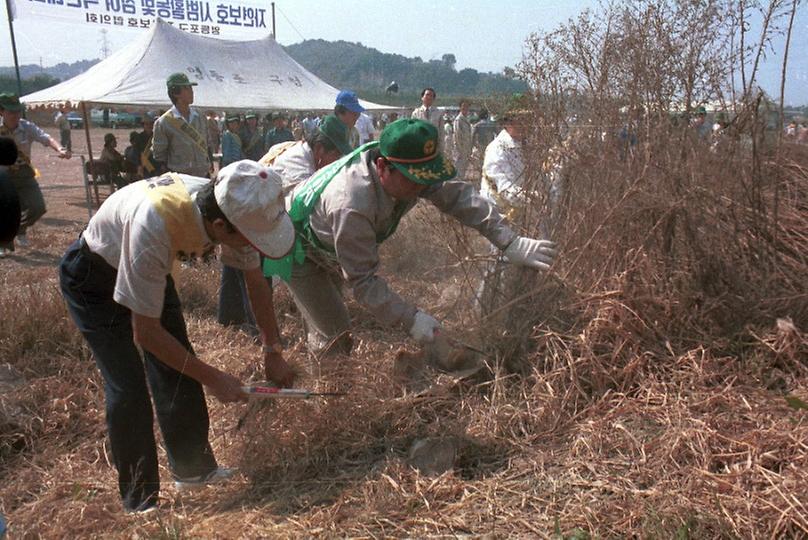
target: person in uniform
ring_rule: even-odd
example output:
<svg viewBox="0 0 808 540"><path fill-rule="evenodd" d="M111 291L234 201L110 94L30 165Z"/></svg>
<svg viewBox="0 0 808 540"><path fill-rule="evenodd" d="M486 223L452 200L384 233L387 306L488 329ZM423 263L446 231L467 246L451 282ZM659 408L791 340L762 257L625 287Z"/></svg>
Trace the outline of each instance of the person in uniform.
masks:
<svg viewBox="0 0 808 540"><path fill-rule="evenodd" d="M225 129L222 135L222 156L221 161L222 167L239 160L244 159L244 156L240 126L241 120L238 113L227 113L225 120Z"/></svg>
<svg viewBox="0 0 808 540"><path fill-rule="evenodd" d="M244 157L255 161L259 160L265 154L264 145L264 134L258 123L258 115L253 111L248 111L245 115L245 121L241 129L241 137Z"/></svg>
<svg viewBox="0 0 808 540"><path fill-rule="evenodd" d="M309 348L313 351L348 352L351 347L349 315L340 291L340 282L344 282L358 302L382 323L406 329L418 342L431 342L441 325L435 318L401 298L377 272L380 266L379 244L394 233L402 217L422 199L428 200L441 211L476 229L505 253L511 263L546 270L553 261L555 250L551 242L518 236L489 202L478 194L471 184L454 180L455 168L438 150L438 131L433 125L418 119L401 119L387 126L378 141L370 142L322 169L296 187L289 198L288 209L297 231L295 246L291 254L279 261L264 261L265 274L277 275L286 281L293 298L304 318Z"/></svg>
<svg viewBox="0 0 808 540"><path fill-rule="evenodd" d="M239 326L251 334L257 334L257 329L249 304L245 282L241 270L223 261L220 283L219 298L217 309L217 321L224 326ZM222 158L221 163L223 167L244 158L240 126L241 120L238 113L232 112L225 116L225 129L222 135Z"/></svg>
<svg viewBox="0 0 808 540"><path fill-rule="evenodd" d="M198 84L190 81L185 73L174 73L167 78L167 91L173 106L155 121L151 150L153 158L165 166L165 170L202 177L209 176L212 169L208 151L205 120L192 106L194 99L193 87Z"/></svg>
<svg viewBox="0 0 808 540"><path fill-rule="evenodd" d="M6 172L17 193L21 210L21 221L16 238L16 245L21 248L30 246L26 231L46 213L46 205L37 180L38 174L31 161L31 149L34 141L51 148L58 153L58 157L68 159L72 156L70 150L64 148L38 126L28 120L21 118L24 106L15 94L3 93L0 97L0 136L13 139L17 148L17 158L14 164L8 167ZM0 257L4 257L15 250L14 240L0 242Z"/></svg>
<svg viewBox="0 0 808 540"><path fill-rule="evenodd" d="M264 146L265 151L267 151L277 144L289 141L295 141L295 136L286 126L286 118L284 114L279 112L272 116L272 128L268 130L265 137Z"/></svg>
<svg viewBox="0 0 808 540"><path fill-rule="evenodd" d="M296 142L291 141L273 146L259 162L271 167L281 177L285 195L289 193L301 182L308 179L318 170L352 151L348 138L348 128L333 115L327 115L315 132L305 140Z"/></svg>
<svg viewBox="0 0 808 540"><path fill-rule="evenodd" d="M106 418L113 461L118 473L119 493L127 512L148 512L157 506L160 487L157 452L153 429L153 402L169 464L177 489L184 490L224 480L233 472L219 467L208 440L209 420L203 386L223 403L245 400L239 379L204 362L196 355L189 341L180 303L171 273L174 261L206 256L219 244L223 261L243 270L263 343L265 377L284 387L292 384L295 374L283 358L271 292L259 268L259 253L267 257L283 257L293 245L294 230L284 207L278 175L253 161L243 160L221 169L215 182L206 178L174 173L135 182L113 193L101 206L77 241L69 247L59 265L60 285L70 315L88 343L105 382Z"/></svg>

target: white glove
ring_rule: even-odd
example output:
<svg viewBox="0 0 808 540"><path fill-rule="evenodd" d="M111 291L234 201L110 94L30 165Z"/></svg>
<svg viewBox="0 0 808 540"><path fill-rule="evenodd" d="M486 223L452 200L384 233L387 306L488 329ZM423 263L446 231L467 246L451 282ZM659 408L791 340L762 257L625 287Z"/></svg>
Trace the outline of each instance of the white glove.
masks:
<svg viewBox="0 0 808 540"><path fill-rule="evenodd" d="M523 237L518 237L504 250L504 255L510 263L522 266L526 266L538 270L548 270L552 264L556 255L555 243L547 240L539 240Z"/></svg>
<svg viewBox="0 0 808 540"><path fill-rule="evenodd" d="M418 311L415 316L414 322L409 332L412 337L419 342L424 343L430 343L434 341L436 331L438 331L441 327L440 323L430 315L421 311Z"/></svg>

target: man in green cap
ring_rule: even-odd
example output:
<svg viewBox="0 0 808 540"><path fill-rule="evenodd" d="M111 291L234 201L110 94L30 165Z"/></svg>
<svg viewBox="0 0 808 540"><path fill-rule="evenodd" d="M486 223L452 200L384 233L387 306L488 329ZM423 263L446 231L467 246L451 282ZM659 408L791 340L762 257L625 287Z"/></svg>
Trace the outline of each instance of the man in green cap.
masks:
<svg viewBox="0 0 808 540"><path fill-rule="evenodd" d="M349 128L334 115L328 115L323 119L318 127L301 141L290 141L274 145L260 161L279 174L282 180L284 192L288 194L301 182L308 179L318 170L352 151L349 139Z"/></svg>
<svg viewBox="0 0 808 540"><path fill-rule="evenodd" d="M290 193L296 185L309 178L318 170L332 163L344 155L352 151L348 139L348 128L332 114L325 117L318 127L302 141L287 141L274 145L261 159L259 163L268 167L281 178L284 194ZM224 325L240 325L251 334L256 323L247 298L243 273L239 270L225 265L223 269L220 290L220 297L217 316L220 323Z"/></svg>
<svg viewBox="0 0 808 540"><path fill-rule="evenodd" d="M239 114L234 112L226 113L225 122L225 129L222 135L222 148L221 167L225 167L231 163L244 159L243 142L240 133L240 126L241 122Z"/></svg>
<svg viewBox="0 0 808 540"><path fill-rule="evenodd" d="M264 144L265 151L267 151L277 144L295 140L294 134L286 127L286 116L280 112L273 115L271 120L273 127L266 132Z"/></svg>
<svg viewBox="0 0 808 540"><path fill-rule="evenodd" d="M438 150L438 131L434 126L420 119L401 119L387 126L377 141L368 143L321 170L294 189L287 206L297 231L296 243L291 255L280 261L265 261L264 270L286 280L295 302L305 319L309 348L317 352L327 347L336 352L348 352L350 348L350 318L340 291L339 282L344 280L358 302L384 324L404 328L418 342L432 342L441 325L436 319L402 299L377 273L380 264L377 246L395 232L400 219L422 199L428 200L441 211L476 229L505 253L511 263L546 271L556 255L552 242L518 236L491 204L479 195L471 184L454 180L455 168Z"/></svg>
<svg viewBox="0 0 808 540"><path fill-rule="evenodd" d="M245 115L245 121L241 129L241 138L243 145L244 158L256 161L260 160L264 153L264 135L258 123L258 115L253 111L248 111Z"/></svg>
<svg viewBox="0 0 808 540"><path fill-rule="evenodd" d="M45 202L37 180L38 173L31 163L31 149L34 141L50 147L57 152L59 157L67 159L71 157L71 152L63 147L34 123L21 118L24 106L16 95L3 92L0 96L0 136L13 139L18 149L16 162L7 169L8 176L17 192L22 213L21 222L16 239L18 247L27 247L29 243L26 232L46 211ZM14 241L0 242L0 257L4 257L14 250Z"/></svg>
<svg viewBox="0 0 808 540"><path fill-rule="evenodd" d="M152 155L155 160L164 164L166 169L172 172L182 173L200 177L208 177L211 171L211 162L209 156L205 120L195 109L190 108L194 100L193 86L198 84L190 81L185 73L174 73L167 78L167 91L173 106L155 122L152 143Z"/></svg>

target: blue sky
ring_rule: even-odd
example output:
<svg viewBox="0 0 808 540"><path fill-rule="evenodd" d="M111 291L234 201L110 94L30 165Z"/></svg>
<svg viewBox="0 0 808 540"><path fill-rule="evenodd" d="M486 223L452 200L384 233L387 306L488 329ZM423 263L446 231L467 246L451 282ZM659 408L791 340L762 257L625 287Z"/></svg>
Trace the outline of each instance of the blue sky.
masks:
<svg viewBox="0 0 808 540"><path fill-rule="evenodd" d="M450 52L456 55L458 69L469 67L483 71L501 71L503 67L515 65L521 58L524 41L531 32L552 29L587 7L598 6L598 1L512 0L506 2L490 0L409 0L405 2L386 0L275 0L278 40L285 45L308 39L342 40L356 42L387 52L429 60ZM15 30L21 63L41 63L45 66L100 56L101 37L100 30L48 20L20 20L15 21ZM798 11L789 59L789 83L786 89L786 103L808 104L808 11L804 6ZM761 72L761 84L771 95L779 96L779 82L784 39L775 40L775 51L768 56ZM13 65L7 25L4 20L0 27L0 65ZM111 50L117 50L135 37L135 31L110 29L107 36ZM0 11L5 19L5 3L0 1Z"/></svg>

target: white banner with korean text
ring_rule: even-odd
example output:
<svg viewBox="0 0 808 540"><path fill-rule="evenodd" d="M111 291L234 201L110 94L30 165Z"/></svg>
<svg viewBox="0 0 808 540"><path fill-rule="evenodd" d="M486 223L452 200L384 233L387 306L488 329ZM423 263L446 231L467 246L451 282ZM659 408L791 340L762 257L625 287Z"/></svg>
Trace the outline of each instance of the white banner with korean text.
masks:
<svg viewBox="0 0 808 540"><path fill-rule="evenodd" d="M243 0L12 0L12 12L15 19L49 19L101 28L139 30L148 30L158 17L175 27L188 33L228 39L260 39L271 33L271 16L264 2Z"/></svg>

